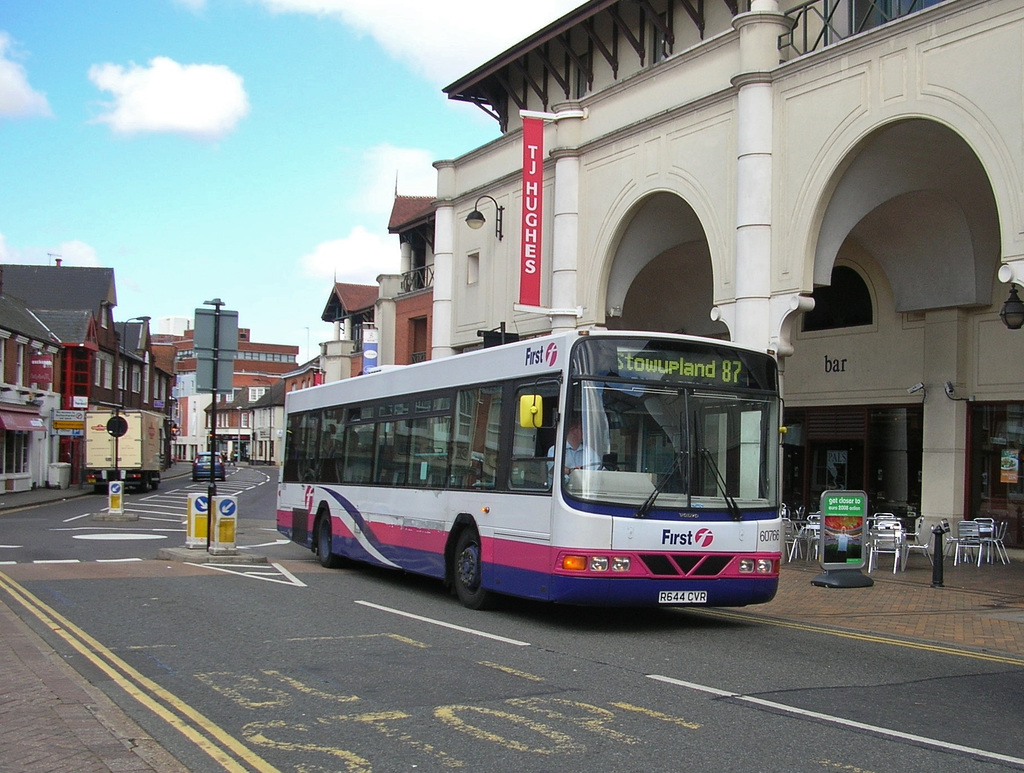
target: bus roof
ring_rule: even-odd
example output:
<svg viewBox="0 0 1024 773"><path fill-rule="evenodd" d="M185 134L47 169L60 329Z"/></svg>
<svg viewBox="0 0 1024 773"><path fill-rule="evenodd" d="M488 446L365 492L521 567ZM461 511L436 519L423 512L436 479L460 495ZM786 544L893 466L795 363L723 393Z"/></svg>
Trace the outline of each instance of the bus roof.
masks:
<svg viewBox="0 0 1024 773"><path fill-rule="evenodd" d="M745 350L768 355L763 351L737 345L727 341L710 340L686 335L644 331L626 331L599 329L583 329L533 338L408 365L384 366L362 375L291 392L286 395L286 413L331 405L368 400L389 395L410 394L464 384L484 383L512 378L526 378L565 371L573 343L583 337L607 337L621 339L666 339L697 342Z"/></svg>

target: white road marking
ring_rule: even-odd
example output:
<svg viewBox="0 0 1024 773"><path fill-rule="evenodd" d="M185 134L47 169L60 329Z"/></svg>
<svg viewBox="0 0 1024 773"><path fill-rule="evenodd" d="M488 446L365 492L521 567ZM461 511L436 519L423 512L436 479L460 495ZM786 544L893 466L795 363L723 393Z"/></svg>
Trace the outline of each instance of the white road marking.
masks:
<svg viewBox="0 0 1024 773"><path fill-rule="evenodd" d="M263 547L272 546L276 546L284 544L288 544L291 540L285 539L281 539L271 542L263 543L252 545L238 546L238 549L253 549Z"/></svg>
<svg viewBox="0 0 1024 773"><path fill-rule="evenodd" d="M102 533L98 534L89 534L73 535L73 539L104 541L121 541L146 540L167 539L167 535L140 533Z"/></svg>
<svg viewBox="0 0 1024 773"><path fill-rule="evenodd" d="M269 564L275 571L269 573L264 566L257 565L197 563L185 562L192 566L207 568L225 573L238 575L243 577L299 587L309 587L278 563Z"/></svg>
<svg viewBox="0 0 1024 773"><path fill-rule="evenodd" d="M356 600L354 603L382 611L458 631L518 646L531 646L529 643L469 628L395 609L379 605L368 601Z"/></svg>
<svg viewBox="0 0 1024 773"><path fill-rule="evenodd" d="M720 697L728 698L761 706L785 713L793 714L894 739L903 740L948 751L964 753L973 756L1018 765L1024 765L1024 759L918 735L800 708L767 700L655 674L649 674L648 678Z"/></svg>

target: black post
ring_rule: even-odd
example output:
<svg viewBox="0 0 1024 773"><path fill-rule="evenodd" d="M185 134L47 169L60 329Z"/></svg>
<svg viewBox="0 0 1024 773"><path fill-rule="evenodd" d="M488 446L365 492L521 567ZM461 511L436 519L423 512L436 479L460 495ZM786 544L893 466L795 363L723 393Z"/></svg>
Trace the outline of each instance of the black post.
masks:
<svg viewBox="0 0 1024 773"><path fill-rule="evenodd" d="M942 543L943 535L949 529L940 524L932 527L932 532L934 536L934 545L933 568L931 587L939 588L944 587L943 582L943 554Z"/></svg>

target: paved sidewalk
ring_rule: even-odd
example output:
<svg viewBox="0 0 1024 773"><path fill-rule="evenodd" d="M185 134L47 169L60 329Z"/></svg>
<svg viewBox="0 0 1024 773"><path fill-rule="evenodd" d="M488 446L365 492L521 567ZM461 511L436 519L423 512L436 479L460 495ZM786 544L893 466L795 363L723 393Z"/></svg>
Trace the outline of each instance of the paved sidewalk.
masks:
<svg viewBox="0 0 1024 773"><path fill-rule="evenodd" d="M184 772L185 768L131 720L102 692L91 685L69 666L4 603L0 603L0 768L5 773L93 773L151 771L158 773Z"/></svg>
<svg viewBox="0 0 1024 773"><path fill-rule="evenodd" d="M0 773L149 773L186 773L186 769L130 719L105 694L82 677L17 616L4 599L0 597ZM26 492L3 492L0 496L0 529L4 514L70 498L92 494L92 487L63 489L41 488ZM164 477L176 477L190 473L189 465L175 465Z"/></svg>
<svg viewBox="0 0 1024 773"><path fill-rule="evenodd" d="M912 556L907 571L895 575L881 568L871 574L875 584L869 588L839 589L814 586L811 581L822 572L815 563L799 559L783 565L779 594L771 603L742 609L742 613L785 625L816 626L887 639L901 640L922 646L942 646L1024 662L1024 552L1013 551L1011 564L952 565L952 558L944 562L943 587L932 587L932 569L925 556ZM100 692L67 665L0 598L0 773L159 771L163 773L185 770ZM42 490L0 496L0 527L4 512L89 493L88 489ZM187 465L177 465L179 474L189 474Z"/></svg>
<svg viewBox="0 0 1024 773"><path fill-rule="evenodd" d="M1011 550L1011 563L960 564L954 567L951 556L943 561L943 587L932 587L933 569L924 555L911 556L907 570L894 575L890 569L876 569L870 575L875 584L868 588L830 588L813 585L811 581L822 573L820 567L813 562L799 559L783 565L779 593L772 602L743 610L757 616L859 632L865 634L1019 657L1024 661L1024 552Z"/></svg>

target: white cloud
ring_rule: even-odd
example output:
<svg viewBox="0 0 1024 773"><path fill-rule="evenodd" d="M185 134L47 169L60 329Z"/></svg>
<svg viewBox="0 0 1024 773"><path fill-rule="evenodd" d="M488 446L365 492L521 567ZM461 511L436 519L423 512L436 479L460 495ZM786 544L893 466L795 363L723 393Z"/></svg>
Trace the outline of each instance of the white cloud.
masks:
<svg viewBox="0 0 1024 773"><path fill-rule="evenodd" d="M312 252L301 258L300 264L305 275L313 278L360 284L375 284L377 275L384 273L397 273L399 266L399 246L397 237L390 235L379 235L368 232L363 226L356 226L347 237L322 243L316 246Z"/></svg>
<svg viewBox="0 0 1024 773"><path fill-rule="evenodd" d="M100 265L97 256L96 250L88 244L78 240L65 241L53 248L44 248L30 247L22 249L16 248L9 245L4 234L0 233L0 262L4 263L24 265L53 265L56 258L60 259L63 265L69 266L96 267Z"/></svg>
<svg viewBox="0 0 1024 773"><path fill-rule="evenodd" d="M396 147L385 143L370 148L363 152L358 173L358 191L351 203L352 210L381 215L387 218L392 208L397 183L397 192L404 195L436 196L436 170L432 167L433 154L427 150Z"/></svg>
<svg viewBox="0 0 1024 773"><path fill-rule="evenodd" d="M73 240L60 243L55 252L61 256L63 264L69 266L99 267L100 263L98 259L96 250L88 244L78 240Z"/></svg>
<svg viewBox="0 0 1024 773"><path fill-rule="evenodd" d="M582 0L519 0L515 3L502 3L476 0L391 0L384 6L377 0L255 0L273 12L306 14L337 17L346 24L373 38L397 60L404 61L433 82L445 85L467 73L582 4Z"/></svg>
<svg viewBox="0 0 1024 773"><path fill-rule="evenodd" d="M0 31L0 117L17 117L48 116L52 115L48 102L44 94L36 91L29 85L24 67L10 58L11 40L7 33Z"/></svg>
<svg viewBox="0 0 1024 773"><path fill-rule="evenodd" d="M116 133L129 135L146 132L174 133L205 140L219 139L233 130L241 119L248 115L250 107L241 77L225 66L205 64L182 65L167 57L155 57L146 68L133 63L127 67L108 63L91 66L88 77L100 90L111 92L116 100L93 122L109 124Z"/></svg>

